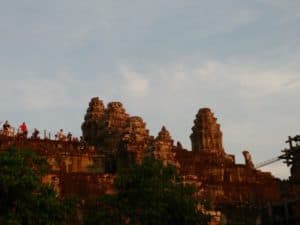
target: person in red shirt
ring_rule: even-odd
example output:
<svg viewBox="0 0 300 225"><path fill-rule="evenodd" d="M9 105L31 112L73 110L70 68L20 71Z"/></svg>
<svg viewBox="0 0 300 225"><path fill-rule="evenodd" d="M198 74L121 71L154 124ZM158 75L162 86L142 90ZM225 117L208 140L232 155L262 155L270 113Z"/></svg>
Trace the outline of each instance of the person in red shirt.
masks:
<svg viewBox="0 0 300 225"><path fill-rule="evenodd" d="M27 137L28 131L27 126L25 122L23 122L20 126L19 128L22 135L22 136Z"/></svg>

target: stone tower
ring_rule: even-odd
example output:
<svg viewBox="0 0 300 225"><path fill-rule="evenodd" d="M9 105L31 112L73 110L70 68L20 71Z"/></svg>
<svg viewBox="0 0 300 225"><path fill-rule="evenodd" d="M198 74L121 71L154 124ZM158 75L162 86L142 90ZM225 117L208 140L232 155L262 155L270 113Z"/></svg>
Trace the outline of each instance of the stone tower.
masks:
<svg viewBox="0 0 300 225"><path fill-rule="evenodd" d="M146 124L141 117L135 116L128 118L122 139L122 143L126 145L125 149L130 156L131 159L137 163L141 163L144 157L146 149L148 146L150 138L149 131L150 130L146 129Z"/></svg>
<svg viewBox="0 0 300 225"><path fill-rule="evenodd" d="M173 141L169 132L165 127L166 126L163 126L157 136L154 142L154 151L153 153L155 158L158 159L162 160L163 164L165 165L170 164L179 167L179 165L175 158L176 153L172 151L173 147Z"/></svg>
<svg viewBox="0 0 300 225"><path fill-rule="evenodd" d="M113 154L117 151L118 145L124 132L129 115L128 115L123 107L122 103L118 102L110 102L107 106L102 120L98 128L98 138L97 140L99 149L105 153L112 154Z"/></svg>
<svg viewBox="0 0 300 225"><path fill-rule="evenodd" d="M97 97L95 97L91 99L90 103L84 118L84 122L83 122L81 127L84 140L90 145L96 146L97 142L98 130L100 124L103 118L105 109L104 105L102 100L101 100Z"/></svg>
<svg viewBox="0 0 300 225"><path fill-rule="evenodd" d="M217 123L217 119L214 116L214 115L209 108L203 108L198 111L198 112L194 121L194 125L192 128L192 134L190 135L192 146L192 151L197 152L205 150L212 152L224 152L224 150L222 144L222 133L220 129L220 125Z"/></svg>

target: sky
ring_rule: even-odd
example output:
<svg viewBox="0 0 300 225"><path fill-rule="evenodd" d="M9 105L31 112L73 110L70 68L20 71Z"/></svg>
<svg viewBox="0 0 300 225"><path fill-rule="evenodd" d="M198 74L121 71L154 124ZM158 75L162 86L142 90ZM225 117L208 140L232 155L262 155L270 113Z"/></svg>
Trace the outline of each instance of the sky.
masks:
<svg viewBox="0 0 300 225"><path fill-rule="evenodd" d="M189 137L195 116L199 108L210 107L221 125L225 151L236 156L237 163L243 163L242 150L250 151L255 164L280 155L288 136L300 135L300 107L299 103L300 83L300 28L300 1L288 0L183 0L85 0L29 0L25 1L7 0L0 0L0 122L8 119L15 128L24 121L28 124L30 131L36 128L49 131L53 134L61 128L78 136L81 135L81 124L89 102L92 97L97 96L106 103L121 100L128 114L142 116L151 134L155 136L164 124L169 130L175 142L180 141L186 149L191 149ZM261 169L273 173L276 177L285 178L289 177L289 170L281 161Z"/></svg>

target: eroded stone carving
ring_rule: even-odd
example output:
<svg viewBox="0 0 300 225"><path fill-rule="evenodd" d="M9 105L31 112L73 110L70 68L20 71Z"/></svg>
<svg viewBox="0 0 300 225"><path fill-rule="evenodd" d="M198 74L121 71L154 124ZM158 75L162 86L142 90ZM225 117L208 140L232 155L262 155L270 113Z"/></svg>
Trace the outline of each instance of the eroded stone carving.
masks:
<svg viewBox="0 0 300 225"><path fill-rule="evenodd" d="M105 111L103 119L100 124L98 130L98 138L97 147L103 152L107 154L114 154L117 150L119 143L124 132L129 115L128 115L123 107L122 103L118 102L110 102L107 107Z"/></svg>
<svg viewBox="0 0 300 225"><path fill-rule="evenodd" d="M126 124L120 145L124 148L126 148L122 150L129 152L127 153L130 154L131 159L138 163L141 163L144 157L146 149L149 144L150 137L149 135L149 131L146 127L146 123L141 119L143 118L136 116L132 116L134 117L129 117Z"/></svg>
<svg viewBox="0 0 300 225"><path fill-rule="evenodd" d="M192 128L192 133L190 136L192 144L192 151L198 152L200 151L207 150L217 152L224 152L224 150L222 144L222 133L220 129L220 125L217 123L217 119L214 116L214 115L209 108L203 108L198 111L198 112L194 121L194 125Z"/></svg>
<svg viewBox="0 0 300 225"><path fill-rule="evenodd" d="M98 137L98 132L99 126L103 118L105 109L103 102L97 97L95 97L91 99L90 103L84 118L84 122L82 124L82 132L84 140L90 145L94 145L95 146L97 145Z"/></svg>
<svg viewBox="0 0 300 225"><path fill-rule="evenodd" d="M175 157L176 153L173 150L173 141L169 132L165 127L166 126L163 126L160 131L154 142L154 146L153 153L155 158L162 160L163 164L165 165L170 164L175 166L178 167L180 166L178 162L176 161Z"/></svg>

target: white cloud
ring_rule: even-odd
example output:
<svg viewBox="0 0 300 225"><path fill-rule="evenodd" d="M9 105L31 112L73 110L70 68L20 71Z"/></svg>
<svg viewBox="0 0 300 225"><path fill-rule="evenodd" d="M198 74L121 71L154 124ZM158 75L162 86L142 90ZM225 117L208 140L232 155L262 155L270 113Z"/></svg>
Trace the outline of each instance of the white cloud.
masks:
<svg viewBox="0 0 300 225"><path fill-rule="evenodd" d="M155 67L145 72L136 72L134 65L124 65L120 66L120 72L125 82L125 90L135 96L139 96L144 97L150 93L152 94L159 95L162 93L171 93L175 91L184 90L189 94L193 95L196 88L198 88L197 92L200 93L205 89L220 91L230 91L229 95L235 95L243 101L254 101L263 97L269 98L277 94L287 94L297 91L300 85L300 81L299 74L292 68L282 66L269 68L264 67L258 64L254 64L241 61L232 61L224 62L216 60L210 60L203 63L196 65L181 63L164 66L159 68Z"/></svg>
<svg viewBox="0 0 300 225"><path fill-rule="evenodd" d="M277 93L286 93L296 89L300 86L299 76L296 72L288 68L266 68L248 63L242 62L223 62L215 60L211 60L198 65L190 65L181 63L167 66L162 68L155 68L149 73L136 73L131 67L123 66L121 70L122 75L126 78L127 86L131 88L133 92L144 92L148 91L149 81L143 77L148 77L153 80L158 78L160 81L160 85L152 88L156 89L158 87L165 86L164 91L168 90L181 89L185 86L191 88L196 86L211 87L211 89L220 89L229 88L245 100L254 100L261 97L270 96ZM150 77L150 73L157 75L151 78Z"/></svg>
<svg viewBox="0 0 300 225"><path fill-rule="evenodd" d="M250 126L253 134L252 138L258 138L262 143L265 138L259 138L260 134L256 132L257 126L252 126L253 121L243 121L246 112L256 113L260 110L265 110L261 113L265 114L282 104L279 99L278 102L273 96L290 96L291 99L298 92L299 84L298 76L295 70L288 68L265 68L261 66L239 61L222 62L217 60L209 60L209 61L196 65L187 64L182 62L161 67L153 67L150 69L137 71L134 65L120 65L119 71L123 79L122 82L123 92L127 96L126 99L134 104L135 98L143 98L147 103L155 108L159 107L161 113L167 114L173 106L177 110L182 107L194 107L189 110L196 110L200 107L210 107L218 113L223 114L225 109L228 114L230 110L240 111L238 121L238 123L243 122L242 126ZM280 114L280 110L272 113L273 119ZM233 117L230 121L234 123ZM249 139L249 137L244 138Z"/></svg>
<svg viewBox="0 0 300 225"><path fill-rule="evenodd" d="M132 96L134 97L141 98L147 96L149 89L149 80L144 78L143 77L142 75L134 71L126 65L121 65L120 68L120 72L125 82L124 88L125 88L126 93L128 93Z"/></svg>
<svg viewBox="0 0 300 225"><path fill-rule="evenodd" d="M289 121L294 120L279 109L286 107L293 107L294 112L298 110L292 104L293 99L297 99L297 94L299 86L298 76L295 70L285 67L277 67L267 68L260 65L237 61L222 62L217 60L211 60L197 65L193 65L182 63L175 64L162 67L153 67L153 69L136 73L133 65L127 66L123 68L123 74L130 74L127 80L127 88L130 84L129 80L148 77L147 94L145 101L145 107L150 110L149 114L156 114L159 107L159 113L158 117L164 117L161 121L166 121L166 124L173 124L180 119L183 122L177 130L170 130L177 140L185 139L183 142L185 146L188 146L189 141L188 137L189 133L183 134L181 129L185 126L186 132L190 132L190 126L187 124L192 124L193 116L200 107L211 107L218 118L220 114L219 121L224 129L224 141L228 152L238 151L237 155L245 148L250 148L255 158L259 157L268 158L278 154L286 136L290 134L288 128ZM283 102L288 95L292 103ZM277 98L282 95L282 99ZM133 99L132 104L136 104ZM151 111L151 108L156 109Z"/></svg>
<svg viewBox="0 0 300 225"><path fill-rule="evenodd" d="M282 92L293 90L299 86L298 74L288 68L283 69L279 68L265 68L241 62L227 62L209 61L201 65L196 66L193 70L187 71L191 77L197 78L202 81L210 85L216 85L226 87L234 87L241 95L241 97L249 100Z"/></svg>

